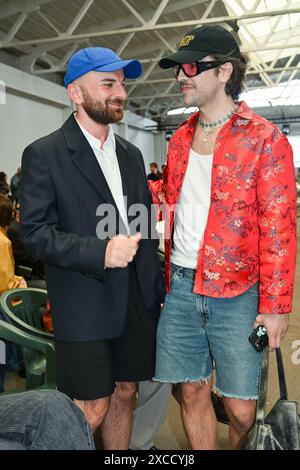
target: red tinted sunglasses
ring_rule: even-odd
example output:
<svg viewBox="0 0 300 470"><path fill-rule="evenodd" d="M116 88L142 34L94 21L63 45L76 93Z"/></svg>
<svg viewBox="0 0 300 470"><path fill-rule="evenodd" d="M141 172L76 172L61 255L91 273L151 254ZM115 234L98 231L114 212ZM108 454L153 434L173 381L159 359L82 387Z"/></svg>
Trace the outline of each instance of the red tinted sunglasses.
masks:
<svg viewBox="0 0 300 470"><path fill-rule="evenodd" d="M187 77L193 77L203 72L217 67L224 63L224 62L218 60L215 61L197 61L187 64L179 64L179 63L173 66L173 71L176 79L177 79L180 72L181 69Z"/></svg>

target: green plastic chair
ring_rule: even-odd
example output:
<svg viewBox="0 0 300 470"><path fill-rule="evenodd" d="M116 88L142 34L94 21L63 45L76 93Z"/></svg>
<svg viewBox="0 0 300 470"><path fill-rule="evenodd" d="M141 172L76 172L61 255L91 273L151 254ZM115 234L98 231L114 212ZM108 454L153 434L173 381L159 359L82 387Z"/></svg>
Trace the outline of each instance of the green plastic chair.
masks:
<svg viewBox="0 0 300 470"><path fill-rule="evenodd" d="M38 337L21 330L14 326L0 319L0 340L6 340L19 345L26 349L34 350L44 357L45 361L44 366L43 383L37 387L40 389L56 389L55 353L54 344L50 341ZM15 390L8 393L16 393ZM20 392L20 390L16 391Z"/></svg>
<svg viewBox="0 0 300 470"><path fill-rule="evenodd" d="M7 291L0 296L0 309L8 318L13 325L20 330L50 343L54 346L54 339L53 334L43 331L42 316L43 307L46 307L47 299L47 291L33 288L27 288L25 289L15 289ZM46 359L43 353L27 346L22 347L26 373L26 389L30 389L42 386L44 383L44 378L46 367ZM55 368L55 362L50 366Z"/></svg>

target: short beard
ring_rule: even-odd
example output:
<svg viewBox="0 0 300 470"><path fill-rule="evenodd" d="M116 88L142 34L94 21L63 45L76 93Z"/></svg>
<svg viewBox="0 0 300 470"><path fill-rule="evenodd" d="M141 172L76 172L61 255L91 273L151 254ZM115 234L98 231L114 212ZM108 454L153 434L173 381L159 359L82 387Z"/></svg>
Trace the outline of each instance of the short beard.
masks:
<svg viewBox="0 0 300 470"><path fill-rule="evenodd" d="M106 125L120 121L123 117L124 111L123 112L124 101L120 99L109 100L105 101L104 105L99 101L94 100L89 93L86 88L81 86L81 89L84 100L82 106L85 111L90 118L96 123ZM110 109L109 106L110 103L117 104L121 105L119 109Z"/></svg>

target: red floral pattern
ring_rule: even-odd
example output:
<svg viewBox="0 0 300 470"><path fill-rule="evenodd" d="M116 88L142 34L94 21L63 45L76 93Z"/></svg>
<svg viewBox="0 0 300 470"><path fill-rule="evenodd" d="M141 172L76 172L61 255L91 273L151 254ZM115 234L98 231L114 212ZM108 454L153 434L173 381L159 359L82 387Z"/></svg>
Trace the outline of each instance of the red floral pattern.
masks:
<svg viewBox="0 0 300 470"><path fill-rule="evenodd" d="M202 245L199 249L194 288L195 293L216 297L233 297L241 294L259 280L260 286L259 313L287 313L291 311L293 294L296 250L296 191L292 149L287 139L275 125L252 112L243 101L236 112L221 130L215 142L211 189L211 202ZM189 153L198 112L181 125L170 142L167 161L162 180L150 183L154 203L159 204L164 203L165 208L166 232L172 234L174 221L174 214L188 164ZM167 236L165 243L165 262L167 289L170 290L170 258L173 238Z"/></svg>

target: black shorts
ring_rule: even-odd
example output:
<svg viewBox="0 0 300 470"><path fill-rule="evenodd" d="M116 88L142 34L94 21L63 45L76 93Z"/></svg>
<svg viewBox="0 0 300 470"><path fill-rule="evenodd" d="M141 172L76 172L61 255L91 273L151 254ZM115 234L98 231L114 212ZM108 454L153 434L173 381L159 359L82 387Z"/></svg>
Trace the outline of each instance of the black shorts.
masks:
<svg viewBox="0 0 300 470"><path fill-rule="evenodd" d="M74 399L83 400L91 400L110 396L114 392L115 382L137 382L151 379L154 375L155 364L156 334L158 316L149 315L145 310L144 304L139 286L134 264L132 263L129 270L129 283L128 312L124 330L120 337L112 339L87 342L75 342L55 341L56 353L57 380L58 390Z"/></svg>

